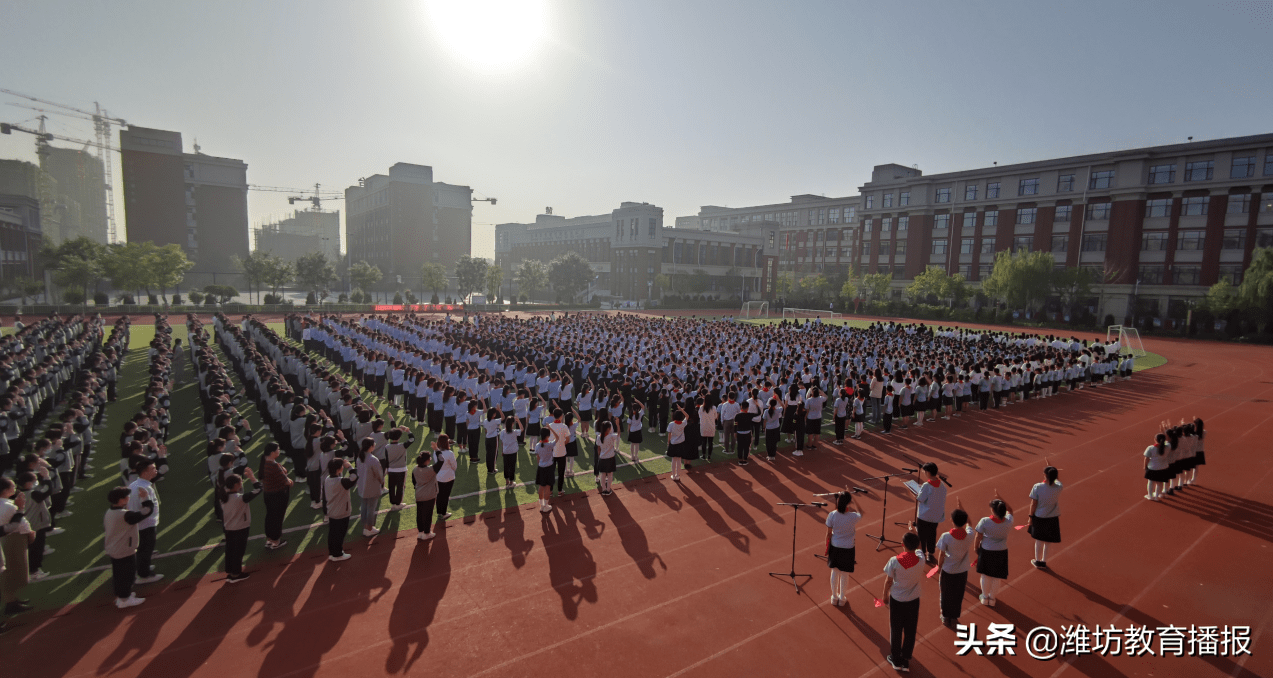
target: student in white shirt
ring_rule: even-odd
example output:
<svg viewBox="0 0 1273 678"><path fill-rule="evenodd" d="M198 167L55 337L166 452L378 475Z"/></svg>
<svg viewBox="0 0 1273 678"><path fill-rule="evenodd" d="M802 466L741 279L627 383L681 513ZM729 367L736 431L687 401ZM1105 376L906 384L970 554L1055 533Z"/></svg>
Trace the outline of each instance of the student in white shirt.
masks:
<svg viewBox="0 0 1273 678"><path fill-rule="evenodd" d="M442 434L430 444L434 458L443 461L435 476L439 486L436 506L439 520L444 521L453 514L448 509L449 498L455 482L458 465L454 454L451 448L451 440L446 434Z"/></svg>
<svg viewBox="0 0 1273 678"><path fill-rule="evenodd" d="M900 671L909 671L909 663L915 645L922 587L925 576L921 555L917 550L920 544L918 535L908 531L903 537L903 552L889 560L884 569L886 576L883 592L882 601L889 608L890 620L890 651L886 659L892 667Z"/></svg>
<svg viewBox="0 0 1273 678"><path fill-rule="evenodd" d="M516 417L509 415L503 421L504 429L499 435L499 443L501 448L504 478L506 482L505 487L509 488L513 487L516 477L516 466L521 437L523 436L523 431Z"/></svg>
<svg viewBox="0 0 1273 678"><path fill-rule="evenodd" d="M598 476L598 484L601 495L609 497L612 493L612 483L614 472L616 468L616 453L620 438L619 434L613 430L613 425L608 420L598 423L597 435L595 443L596 451L596 459L594 463L594 468Z"/></svg>
<svg viewBox="0 0 1273 678"><path fill-rule="evenodd" d="M991 516L983 518L977 523L973 547L976 558L976 569L980 576L981 587L983 592L980 597L982 604L993 607L997 599L997 594L1008 575L1008 560L1007 537L1013 533L1013 517L1011 508L996 490L994 501L990 501Z"/></svg>
<svg viewBox="0 0 1273 678"><path fill-rule="evenodd" d="M939 579L941 622L949 626L955 624L962 614L962 602L967 582L968 572L970 567L972 539L968 538L967 528L968 516L959 499L956 499L956 508L951 515L953 528L939 537L936 544L937 565L940 569Z"/></svg>
<svg viewBox="0 0 1273 678"><path fill-rule="evenodd" d="M833 605L842 606L848 601L845 593L847 576L855 570L855 529L862 517L861 509L853 505L852 492L838 493L836 510L829 513L826 520L827 532L827 561L831 576L830 580L832 596L830 601Z"/></svg>
<svg viewBox="0 0 1273 678"><path fill-rule="evenodd" d="M1046 552L1048 543L1057 543L1061 541L1059 525L1059 497L1063 488L1058 479L1058 469L1048 464L1044 470L1045 483L1035 483L1029 495L1031 501L1029 515L1026 529L1034 539L1034 558L1030 563L1037 568L1046 568Z"/></svg>

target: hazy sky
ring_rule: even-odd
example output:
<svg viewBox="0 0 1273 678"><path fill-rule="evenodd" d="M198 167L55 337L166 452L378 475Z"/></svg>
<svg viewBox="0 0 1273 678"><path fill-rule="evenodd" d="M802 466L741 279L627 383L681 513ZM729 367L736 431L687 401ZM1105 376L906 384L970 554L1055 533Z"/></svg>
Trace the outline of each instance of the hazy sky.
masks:
<svg viewBox="0 0 1273 678"><path fill-rule="evenodd" d="M1228 1L1058 2L829 2L544 0L542 22L532 9L483 8L475 22L448 24L422 0L197 2L5 1L2 87L89 109L95 101L131 123L182 132L188 152L195 136L207 154L244 159L250 183L340 190L399 161L432 165L436 181L469 185L500 203L474 206L474 255L492 255L494 223L530 221L548 205L565 217L608 212L624 200L662 205L667 224L708 204L737 206L783 202L792 194L853 195L877 163L917 164L926 174L1114 149L1273 131L1273 71L1268 38L1273 27L1273 3ZM289 212L284 195L249 193L251 222ZM543 33L519 60L492 65L521 34L539 25ZM34 159L30 136L0 137L0 157ZM92 135L91 124L60 117L50 130L78 138ZM38 113L0 104L0 120L22 123Z"/></svg>

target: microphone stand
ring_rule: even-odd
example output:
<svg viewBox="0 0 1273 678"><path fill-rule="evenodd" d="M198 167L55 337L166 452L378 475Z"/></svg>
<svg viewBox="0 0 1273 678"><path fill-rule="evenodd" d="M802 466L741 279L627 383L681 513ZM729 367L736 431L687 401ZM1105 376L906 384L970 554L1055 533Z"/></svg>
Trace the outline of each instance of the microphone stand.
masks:
<svg viewBox="0 0 1273 678"><path fill-rule="evenodd" d="M873 477L864 479L864 481L883 479L884 483L884 488L883 492L884 498L881 519L881 533L878 535L867 534L868 537L877 540L877 545L875 549L877 552L883 548L885 543L900 545L902 542L896 540L886 539L885 534L887 511L887 501L889 484L889 480L893 477L898 477L907 476L913 474L904 472Z"/></svg>
<svg viewBox="0 0 1273 678"><path fill-rule="evenodd" d="M784 577L788 578L788 583L792 584L795 588L795 593L800 594L800 584L796 579L802 577L812 580L812 574L800 574L795 571L796 532L798 513L798 508L806 506L825 506L825 502L815 502L813 503L778 503L777 505L791 506L793 509L792 532L792 554L790 571L786 573L776 572L771 572L767 574L772 577Z"/></svg>

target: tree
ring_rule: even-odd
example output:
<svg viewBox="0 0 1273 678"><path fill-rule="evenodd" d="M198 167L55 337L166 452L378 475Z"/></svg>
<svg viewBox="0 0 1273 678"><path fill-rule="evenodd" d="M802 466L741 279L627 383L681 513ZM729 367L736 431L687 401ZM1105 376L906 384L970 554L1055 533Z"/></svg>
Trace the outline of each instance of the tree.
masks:
<svg viewBox="0 0 1273 678"><path fill-rule="evenodd" d="M295 269L295 280L302 288L316 296L328 286L336 277L335 267L328 260L325 253L321 251L315 251L297 258Z"/></svg>
<svg viewBox="0 0 1273 678"><path fill-rule="evenodd" d="M1203 303L1205 309L1219 316L1225 315L1239 308L1242 302L1239 292L1239 288L1233 286L1227 281L1222 280L1209 288Z"/></svg>
<svg viewBox="0 0 1273 678"><path fill-rule="evenodd" d="M846 279L841 287L839 291L839 296L843 303L847 306L853 299L857 298L858 292L857 284L851 279Z"/></svg>
<svg viewBox="0 0 1273 678"><path fill-rule="evenodd" d="M44 282L23 275L15 278L9 285L10 290L20 296L23 306L27 303L28 298L35 297L44 291Z"/></svg>
<svg viewBox="0 0 1273 678"><path fill-rule="evenodd" d="M515 279L520 293L525 295L529 300L533 300L535 292L547 287L548 281L546 266L541 262L536 260L524 260L516 271Z"/></svg>
<svg viewBox="0 0 1273 678"><path fill-rule="evenodd" d="M667 292L671 291L673 287L673 282L671 277L667 274L660 273L654 277L654 286L660 290L661 295L666 296Z"/></svg>
<svg viewBox="0 0 1273 678"><path fill-rule="evenodd" d="M111 281L112 286L119 291L130 291L135 292L144 289L149 293L155 279L148 267L149 263L153 258L154 243L149 241L139 242L118 243L110 245L103 260L103 272Z"/></svg>
<svg viewBox="0 0 1273 678"><path fill-rule="evenodd" d="M687 292L695 294L701 294L709 290L711 278L709 273L702 269L695 269L689 277Z"/></svg>
<svg viewBox="0 0 1273 678"><path fill-rule="evenodd" d="M238 290L232 286L228 285L206 285L203 290L204 294L209 296L216 297L219 304L226 304L239 294Z"/></svg>
<svg viewBox="0 0 1273 678"><path fill-rule="evenodd" d="M922 273L917 276L907 288L907 293L916 302L922 301L932 296L949 303L952 307L957 304L962 304L970 294L965 280L961 274L950 275L942 268L938 266L928 266Z"/></svg>
<svg viewBox="0 0 1273 678"><path fill-rule="evenodd" d="M1262 333L1273 316L1273 248L1259 248L1253 252L1251 263L1243 275L1243 279L1239 287L1239 299L1257 313L1257 325Z"/></svg>
<svg viewBox="0 0 1273 678"><path fill-rule="evenodd" d="M1097 282L1097 274L1086 269L1075 267L1071 267L1053 272L1051 284L1054 292L1059 296L1061 304L1072 317L1076 316L1075 307L1083 301L1092 295L1092 285Z"/></svg>
<svg viewBox="0 0 1273 678"><path fill-rule="evenodd" d="M1029 310L1034 308L1046 298L1051 289L1051 283L1054 266L1054 259L1051 253L1038 251L1033 252L1021 251L1010 252L1005 250L996 254L994 267L990 276L982 282L982 289L989 296L1005 302L1009 307Z"/></svg>
<svg viewBox="0 0 1273 678"><path fill-rule="evenodd" d="M486 283L487 300L488 304L496 300L502 301L502 290L501 290L504 274L502 267L494 265L487 267L485 285Z"/></svg>
<svg viewBox="0 0 1273 678"><path fill-rule="evenodd" d="M52 270L54 281L65 287L78 287L86 291L85 297L89 296L89 292L96 290L97 284L103 275L103 266L107 251L106 246L83 236L74 239L66 241L55 247L46 241L37 254L37 260L42 268Z"/></svg>
<svg viewBox="0 0 1273 678"><path fill-rule="evenodd" d="M796 282L793 273L789 272L783 272L778 274L775 283L775 290L778 295L784 297L793 293L796 288Z"/></svg>
<svg viewBox="0 0 1273 678"><path fill-rule="evenodd" d="M168 300L166 292L169 288L175 288L179 286L185 275L195 264L189 260L180 246L176 244L169 244L152 250L147 258L147 264L154 282L161 291L165 304Z"/></svg>
<svg viewBox="0 0 1273 678"><path fill-rule="evenodd" d="M231 259L233 263L243 274L249 286L249 292L256 288L258 303L260 299L260 285L269 285L271 274L279 266L284 263L278 256L270 252L262 250L256 250L249 253L246 258L241 258L236 255L232 255ZM280 286L290 281L290 275L288 280L279 284ZM272 290L277 295L277 288Z"/></svg>
<svg viewBox="0 0 1273 678"><path fill-rule="evenodd" d="M801 287L811 299L820 302L831 290L830 283L824 274L819 273L815 275L807 276L801 280Z"/></svg>
<svg viewBox="0 0 1273 678"><path fill-rule="evenodd" d="M285 261L270 253L263 263L261 282L270 287L272 295L278 297L281 289L293 281L296 276L296 269L292 262Z"/></svg>
<svg viewBox="0 0 1273 678"><path fill-rule="evenodd" d="M349 270L350 281L353 286L364 290L373 286L381 280L383 275L379 267L375 265L371 265L364 261L359 261L351 266Z"/></svg>
<svg viewBox="0 0 1273 678"><path fill-rule="evenodd" d="M468 298L471 293L481 290L486 281L486 272L488 265L485 259L465 255L457 261L455 271L457 282L457 290L462 302Z"/></svg>
<svg viewBox="0 0 1273 678"><path fill-rule="evenodd" d="M569 303L574 301L579 294L585 291L595 276L588 262L576 252L571 252L556 259L549 264L548 273L554 290Z"/></svg>
<svg viewBox="0 0 1273 678"><path fill-rule="evenodd" d="M884 273L874 273L863 276L861 288L867 301L875 301L880 300L887 296L891 287L892 279L892 275Z"/></svg>
<svg viewBox="0 0 1273 678"><path fill-rule="evenodd" d="M447 277L445 267L437 263L427 263L422 266L422 288L431 290L432 294L431 303L438 303L438 292L447 288Z"/></svg>

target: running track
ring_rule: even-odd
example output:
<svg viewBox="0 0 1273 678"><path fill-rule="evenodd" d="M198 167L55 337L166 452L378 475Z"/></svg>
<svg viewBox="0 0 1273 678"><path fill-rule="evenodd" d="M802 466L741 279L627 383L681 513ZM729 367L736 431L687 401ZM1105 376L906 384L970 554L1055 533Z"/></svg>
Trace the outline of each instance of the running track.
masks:
<svg viewBox="0 0 1273 678"><path fill-rule="evenodd" d="M827 446L801 459L693 469L678 484L663 476L626 485L609 499L590 494L561 501L546 520L532 506L450 523L433 542L417 543L414 530L383 536L370 546L360 537L348 543L353 559L334 565L313 550L290 561L262 559L256 545L249 550L250 581L227 587L219 575L143 588L147 603L127 611L115 610L108 590L76 607L13 620L23 624L0 640L9 670L27 678L101 676L260 678L397 674L456 676L690 676L887 675L888 614L871 604L882 588L881 570L891 551L874 552L865 534L879 532L881 487L861 480L905 466L901 453L937 461L954 484L947 511L958 497L978 517L997 488L1023 517L1044 456L1061 469L1064 543L1049 553L1050 573L1032 569L1030 538L1020 531L1010 543L1011 575L995 609L980 607L970 587L962 622L1016 624L1020 636L1035 625L1250 625L1252 657L1096 657L1040 662L1020 648L1013 657L955 657L954 631L938 625L936 582L925 588L912 675L1104 676L1137 675L1260 676L1273 674L1273 564L1273 476L1267 432L1273 429L1273 350L1261 347L1148 339L1145 346L1170 361L1123 384L1029 403L836 448ZM857 583L844 609L828 605L827 566L813 554L823 552L825 512L801 509L795 569L814 575L801 594L765 573L789 569L792 513L775 502L802 501L849 484L872 487L858 539ZM1198 416L1207 421L1209 465L1202 469L1200 485L1157 505L1144 501L1140 455L1161 419ZM908 492L893 483L886 536L897 538L909 513Z"/></svg>

